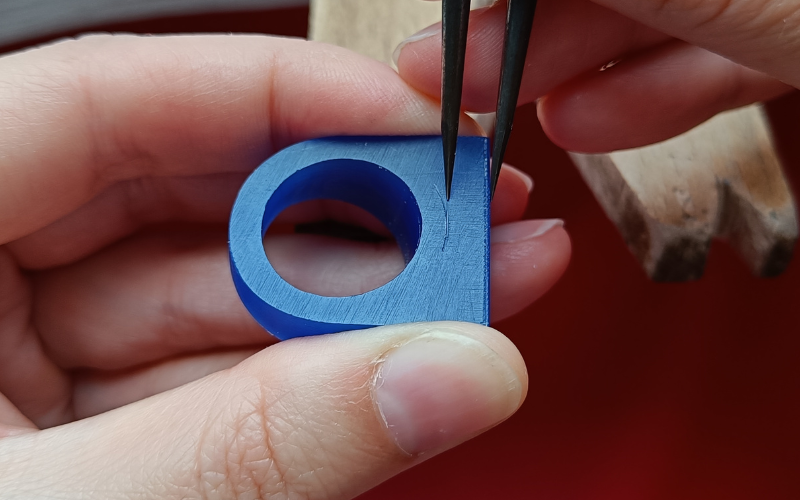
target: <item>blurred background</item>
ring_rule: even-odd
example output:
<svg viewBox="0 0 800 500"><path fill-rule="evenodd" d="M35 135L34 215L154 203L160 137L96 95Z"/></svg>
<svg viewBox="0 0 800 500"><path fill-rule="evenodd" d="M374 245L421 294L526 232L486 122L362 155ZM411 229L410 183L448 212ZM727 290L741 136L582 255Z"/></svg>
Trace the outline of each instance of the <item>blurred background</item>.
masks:
<svg viewBox="0 0 800 500"><path fill-rule="evenodd" d="M527 215L532 218L563 217L574 244L573 260L565 277L550 293L519 316L495 325L516 343L527 361L531 382L528 399L520 412L499 428L395 478L367 494L363 499L615 499L728 499L800 500L800 265L796 260L782 277L770 280L756 279L723 242L713 246L705 276L695 283L667 285L650 283L564 152L552 145L540 130L533 105L519 111L506 161L532 174L536 184ZM303 0L136 0L0 0L0 52L9 52L65 36L91 31L150 33L207 32L250 32L303 37L307 32L308 9ZM796 93L768 105L779 147L794 187L800 182L800 95Z"/></svg>

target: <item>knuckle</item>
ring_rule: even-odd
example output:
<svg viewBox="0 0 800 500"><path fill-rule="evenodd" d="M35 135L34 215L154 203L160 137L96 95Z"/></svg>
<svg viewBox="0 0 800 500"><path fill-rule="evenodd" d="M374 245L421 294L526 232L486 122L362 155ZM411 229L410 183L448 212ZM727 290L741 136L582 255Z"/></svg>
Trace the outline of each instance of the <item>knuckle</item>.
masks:
<svg viewBox="0 0 800 500"><path fill-rule="evenodd" d="M109 98L112 92L116 92L147 67L146 58L137 52L135 43L125 37L103 34L90 34L75 38L66 39L38 49L32 63L25 66L27 86L35 89L38 82L43 91L54 95L48 101L54 103L70 103L63 109L80 118L75 134L85 139L77 143L82 145L81 154L86 164L92 167L93 185L96 189L104 188L118 181L135 177L140 172L148 172L154 168L154 160L146 148L141 147L134 134L129 133L127 126L129 116L119 116L124 107L114 106ZM35 92L31 98L43 101L41 92ZM141 107L131 107L135 111Z"/></svg>

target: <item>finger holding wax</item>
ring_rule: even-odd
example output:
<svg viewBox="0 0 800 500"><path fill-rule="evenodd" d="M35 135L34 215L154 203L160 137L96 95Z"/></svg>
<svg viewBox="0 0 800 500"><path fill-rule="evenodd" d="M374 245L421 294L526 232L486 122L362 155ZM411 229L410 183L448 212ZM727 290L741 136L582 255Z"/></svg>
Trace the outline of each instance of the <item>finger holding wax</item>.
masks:
<svg viewBox="0 0 800 500"><path fill-rule="evenodd" d="M566 149L581 152L603 152L643 146L671 138L694 127L720 112L785 94L800 82L792 72L795 64L785 64L799 43L794 3L768 2L762 13L757 1L720 2L607 0L540 0L532 32L518 105L539 101L539 118L549 138ZM468 111L492 111L496 103L507 5L504 1L472 13L466 57L463 104ZM394 53L400 74L409 84L430 95L438 95L441 79L441 29L436 25L405 40ZM708 17L713 18L708 24L701 22Z"/></svg>
<svg viewBox="0 0 800 500"><path fill-rule="evenodd" d="M7 133L0 137L0 292L0 391L7 400L0 407L0 432L34 431L38 443L55 443L69 425L37 434L35 427L50 428L137 401L233 365L274 340L248 316L231 283L225 225L239 186L256 165L281 148L309 138L330 135L430 135L439 132L440 116L437 102L407 85L393 70L361 56L321 44L259 36L200 36L166 37L94 36L60 43L0 58L0 124ZM521 310L553 284L569 261L569 239L559 225L544 233L537 222L519 222L533 181L518 172L504 168L494 203L494 227L515 226L512 240L499 238L492 259L493 318L497 320ZM341 293L359 286L381 286L373 280L398 263L395 256L340 244L309 235L291 234L264 243L285 244L274 260L305 280ZM321 203L310 216L348 218ZM298 247L311 257L317 267L298 259ZM463 131L476 133L473 123L464 122ZM336 273L314 273L326 265ZM125 422L136 436L135 420ZM105 425L106 414L91 422Z"/></svg>
<svg viewBox="0 0 800 500"><path fill-rule="evenodd" d="M800 87L800 70L795 63L797 53L800 48L800 3L775 0L669 0L593 0L597 3L648 26L714 52L753 69L766 73L794 87Z"/></svg>
<svg viewBox="0 0 800 500"><path fill-rule="evenodd" d="M0 444L0 490L12 495L45 497L56 494L62 498L201 497L205 498L286 497L348 499L411 466L484 431L509 417L520 406L527 389L527 377L520 354L506 338L489 328L459 323L435 323L385 327L331 336L296 339L269 348L232 369L217 373L181 388L105 414L48 431L20 436Z"/></svg>

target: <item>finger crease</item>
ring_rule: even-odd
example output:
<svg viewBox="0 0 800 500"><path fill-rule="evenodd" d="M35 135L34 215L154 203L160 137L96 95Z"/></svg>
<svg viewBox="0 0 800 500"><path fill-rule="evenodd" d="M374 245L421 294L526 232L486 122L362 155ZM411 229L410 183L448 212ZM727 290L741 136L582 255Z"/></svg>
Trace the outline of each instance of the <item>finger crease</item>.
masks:
<svg viewBox="0 0 800 500"><path fill-rule="evenodd" d="M277 480L273 492L265 491L265 484L258 484L259 497L263 499L267 499L273 496L274 491L282 491L288 499L290 496L290 489L287 480L287 471L282 467L277 458L276 452L269 426L269 421L270 405L268 402L268 395L263 384L260 384L260 403L261 409L260 413L264 444L266 448L268 457L271 459Z"/></svg>

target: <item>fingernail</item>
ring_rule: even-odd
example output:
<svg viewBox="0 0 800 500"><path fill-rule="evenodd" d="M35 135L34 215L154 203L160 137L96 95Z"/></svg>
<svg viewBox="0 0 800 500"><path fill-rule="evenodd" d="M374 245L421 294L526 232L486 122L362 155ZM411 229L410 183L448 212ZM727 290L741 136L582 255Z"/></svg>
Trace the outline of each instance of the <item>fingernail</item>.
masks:
<svg viewBox="0 0 800 500"><path fill-rule="evenodd" d="M374 387L374 401L387 430L400 449L410 455L452 447L508 418L520 405L522 394L522 385L512 368L495 352L481 342L457 333L438 331L426 334L389 352L379 365Z"/></svg>
<svg viewBox="0 0 800 500"><path fill-rule="evenodd" d="M441 33L442 27L441 22L427 27L402 41L395 49L392 56L393 61L396 67L397 66L400 54L406 45L434 36Z"/></svg>
<svg viewBox="0 0 800 500"><path fill-rule="evenodd" d="M564 221L560 219L550 219L546 220L529 220L500 225L491 231L491 243L512 243L541 237L554 229L564 226Z"/></svg>
<svg viewBox="0 0 800 500"><path fill-rule="evenodd" d="M534 183L532 178L526 173L508 164L504 163L502 168L505 169L517 176L517 177L523 181L527 189L528 194L532 193L534 187Z"/></svg>

